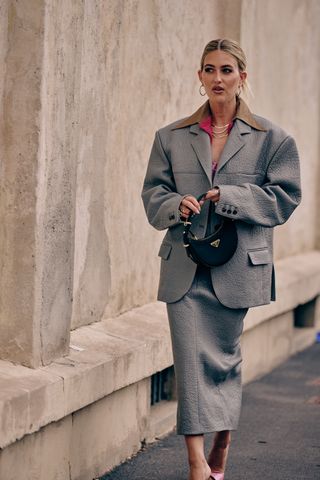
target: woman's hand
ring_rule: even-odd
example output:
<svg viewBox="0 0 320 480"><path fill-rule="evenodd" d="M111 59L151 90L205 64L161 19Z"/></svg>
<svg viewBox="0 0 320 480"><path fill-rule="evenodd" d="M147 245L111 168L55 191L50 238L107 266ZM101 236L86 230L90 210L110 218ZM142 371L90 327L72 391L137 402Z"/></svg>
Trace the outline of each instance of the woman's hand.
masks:
<svg viewBox="0 0 320 480"><path fill-rule="evenodd" d="M185 197L184 197L180 204L179 209L181 213L181 217L188 218L192 211L193 212L199 214L201 209L201 206L195 197L189 195Z"/></svg>
<svg viewBox="0 0 320 480"><path fill-rule="evenodd" d="M218 186L207 192L203 199L198 202L196 198L190 195L184 197L179 207L180 212L182 217L188 218L191 212L199 214L202 206L205 200L210 200L214 202L218 201L220 197L220 191Z"/></svg>
<svg viewBox="0 0 320 480"><path fill-rule="evenodd" d="M210 200L214 202L215 202L219 201L220 197L220 191L218 187L215 187L211 190L210 190L206 193L205 200ZM200 200L200 204L204 202L203 201L201 202Z"/></svg>

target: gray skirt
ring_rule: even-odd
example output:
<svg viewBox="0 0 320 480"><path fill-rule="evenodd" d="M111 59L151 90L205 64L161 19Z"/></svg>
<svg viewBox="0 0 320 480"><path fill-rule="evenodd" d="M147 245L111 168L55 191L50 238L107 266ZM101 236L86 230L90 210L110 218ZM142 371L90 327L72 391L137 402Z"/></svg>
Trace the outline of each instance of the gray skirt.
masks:
<svg viewBox="0 0 320 480"><path fill-rule="evenodd" d="M232 309L220 304L213 290L209 269L202 267L198 267L193 283L190 289L182 299L176 302L167 304L167 309L171 335L177 391L178 406L177 411L177 435L199 434L225 430L236 430L238 425L241 407L242 394L241 371L241 354L240 339L243 329L243 321L248 309Z"/></svg>

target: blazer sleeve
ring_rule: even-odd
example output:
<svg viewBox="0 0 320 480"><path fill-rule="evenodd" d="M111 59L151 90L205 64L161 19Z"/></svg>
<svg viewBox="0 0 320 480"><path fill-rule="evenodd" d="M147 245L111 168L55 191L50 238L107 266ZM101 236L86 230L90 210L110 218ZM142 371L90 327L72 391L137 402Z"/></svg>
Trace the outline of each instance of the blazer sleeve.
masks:
<svg viewBox="0 0 320 480"><path fill-rule="evenodd" d="M300 170L299 157L295 141L291 136L287 136L279 146L268 164L266 175L266 182L260 186L249 183L245 183L241 185L216 185L220 190L220 197L215 210L219 214L230 218L242 220L249 223L267 227L273 227L277 225L282 224L287 220L301 201Z"/></svg>
<svg viewBox="0 0 320 480"><path fill-rule="evenodd" d="M181 202L184 197L176 192L176 187L173 175L170 161L164 150L161 140L159 132L156 133L151 152L141 195L148 220L151 225L158 230L162 230L174 226L175 224L182 223L180 219L179 207Z"/></svg>

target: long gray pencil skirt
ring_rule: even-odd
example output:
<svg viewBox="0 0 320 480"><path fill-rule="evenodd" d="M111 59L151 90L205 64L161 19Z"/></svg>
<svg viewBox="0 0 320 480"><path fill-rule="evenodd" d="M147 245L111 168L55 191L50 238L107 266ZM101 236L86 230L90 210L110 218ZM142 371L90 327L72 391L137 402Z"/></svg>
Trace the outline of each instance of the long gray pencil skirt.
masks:
<svg viewBox="0 0 320 480"><path fill-rule="evenodd" d="M243 321L248 309L233 309L223 306L218 300L214 292L210 276L210 270L203 267L198 267L192 286L185 296L181 300L167 305L167 309L171 335L177 391L178 406L177 411L177 435L199 434L225 430L236 430L238 425L241 407L242 395L241 370L241 354L240 339L243 329Z"/></svg>

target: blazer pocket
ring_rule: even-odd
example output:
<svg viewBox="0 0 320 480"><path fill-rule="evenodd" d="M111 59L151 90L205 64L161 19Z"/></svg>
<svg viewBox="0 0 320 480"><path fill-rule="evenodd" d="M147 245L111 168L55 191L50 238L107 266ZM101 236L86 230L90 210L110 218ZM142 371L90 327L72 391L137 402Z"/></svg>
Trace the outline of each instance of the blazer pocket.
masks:
<svg viewBox="0 0 320 480"><path fill-rule="evenodd" d="M162 243L164 244L161 244L158 255L159 256L163 259L166 260L169 258L170 253L172 249L172 245L167 243Z"/></svg>
<svg viewBox="0 0 320 480"><path fill-rule="evenodd" d="M253 266L254 265L260 265L272 263L272 260L271 255L268 249L269 248L263 248L259 249L248 251L248 255Z"/></svg>

